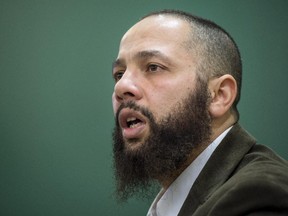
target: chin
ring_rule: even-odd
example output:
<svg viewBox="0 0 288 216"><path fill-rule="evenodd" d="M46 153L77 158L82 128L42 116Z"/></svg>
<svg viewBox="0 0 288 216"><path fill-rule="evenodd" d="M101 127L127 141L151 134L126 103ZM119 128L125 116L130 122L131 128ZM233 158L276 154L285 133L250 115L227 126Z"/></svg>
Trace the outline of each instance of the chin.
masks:
<svg viewBox="0 0 288 216"><path fill-rule="evenodd" d="M137 151L141 150L145 142L144 139L142 139L136 138L138 139L133 139L125 140L125 150L129 152L136 151Z"/></svg>

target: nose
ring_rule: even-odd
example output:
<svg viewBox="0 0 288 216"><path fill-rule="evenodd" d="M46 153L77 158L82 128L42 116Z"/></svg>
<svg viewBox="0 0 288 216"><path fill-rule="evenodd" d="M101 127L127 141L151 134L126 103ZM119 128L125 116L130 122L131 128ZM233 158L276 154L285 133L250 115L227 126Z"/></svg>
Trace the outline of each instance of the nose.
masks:
<svg viewBox="0 0 288 216"><path fill-rule="evenodd" d="M126 71L121 78L115 85L114 90L114 96L116 101L122 103L120 102L131 100L138 100L142 98L142 92L140 87L140 83L139 76L138 78L135 74L128 71Z"/></svg>

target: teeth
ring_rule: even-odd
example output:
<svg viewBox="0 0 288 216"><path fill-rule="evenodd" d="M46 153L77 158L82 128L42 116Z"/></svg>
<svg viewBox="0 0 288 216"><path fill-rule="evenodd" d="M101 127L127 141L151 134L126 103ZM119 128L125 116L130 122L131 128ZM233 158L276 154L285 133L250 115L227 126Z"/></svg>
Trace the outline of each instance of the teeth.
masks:
<svg viewBox="0 0 288 216"><path fill-rule="evenodd" d="M129 119L128 117L126 121L129 128L134 128L138 126L139 122L136 117L129 117Z"/></svg>
<svg viewBox="0 0 288 216"><path fill-rule="evenodd" d="M131 124L129 128L133 128L137 127L138 123L136 124Z"/></svg>
<svg viewBox="0 0 288 216"><path fill-rule="evenodd" d="M132 121L135 121L136 119L136 117L131 117L127 119L127 121L128 123Z"/></svg>

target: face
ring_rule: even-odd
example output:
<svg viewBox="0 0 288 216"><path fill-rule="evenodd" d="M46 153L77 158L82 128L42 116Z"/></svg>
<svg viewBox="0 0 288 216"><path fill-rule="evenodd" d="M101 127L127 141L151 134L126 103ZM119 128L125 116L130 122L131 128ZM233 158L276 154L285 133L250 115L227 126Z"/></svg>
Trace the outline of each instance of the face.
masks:
<svg viewBox="0 0 288 216"><path fill-rule="evenodd" d="M121 42L118 56L113 68L113 75L115 79L115 86L112 98L114 112L115 116L121 105L129 101L133 101L139 106L148 107L155 118L155 121L158 122L170 113L172 109L194 91L196 79L195 60L190 52L188 52L185 46L189 32L189 28L187 23L177 19L165 16L155 16L144 19L131 28L124 36ZM148 137L151 132L149 121L145 116L133 109L124 107L119 113L118 119L127 150L135 150L139 148Z"/></svg>
<svg viewBox="0 0 288 216"><path fill-rule="evenodd" d="M197 155L201 149L208 143L211 133L211 119L208 110L208 106L210 101L210 97L207 86L204 82L199 81L194 92L190 94L187 98L177 105L169 114L159 122L156 123L153 115L147 107L139 106L133 101L122 103L116 115L117 117L123 108L127 108L135 111L145 117L149 122L149 135L147 139L142 142L140 146L136 149L127 148L127 142L123 138L123 132L116 117L116 124L113 135L114 143L113 154L114 152L114 160L115 174L117 185L116 193L121 200L125 200L135 194L145 198L147 193L151 188L151 184L157 180L164 188L172 182L178 175L191 161L191 154ZM134 141L139 143L139 139L129 141L132 145Z"/></svg>
<svg viewBox="0 0 288 216"><path fill-rule="evenodd" d="M194 60L184 47L187 31L186 23L165 17L151 17L143 20L130 29L124 36L121 42L118 57L114 64L113 73L116 82L113 97L113 105L116 122L113 136L114 142L114 155L115 175L117 182L117 193L121 199L125 199L137 192L149 188L152 180L161 178L166 179L183 165L192 151L209 139L211 132L211 121L208 109L210 99L207 84L198 79L195 72Z"/></svg>

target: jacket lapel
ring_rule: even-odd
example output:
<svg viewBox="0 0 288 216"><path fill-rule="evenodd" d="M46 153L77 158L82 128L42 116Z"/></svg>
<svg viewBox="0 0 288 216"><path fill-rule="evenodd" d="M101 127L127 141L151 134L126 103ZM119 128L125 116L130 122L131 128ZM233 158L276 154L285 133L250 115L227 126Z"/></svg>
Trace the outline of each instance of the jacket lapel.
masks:
<svg viewBox="0 0 288 216"><path fill-rule="evenodd" d="M256 142L239 124L235 124L229 132L216 149L212 155L196 180L189 193L178 215L181 216L186 216L191 215L195 212L197 208L205 202L215 190L223 184L231 175L241 160L244 156L251 148Z"/></svg>

